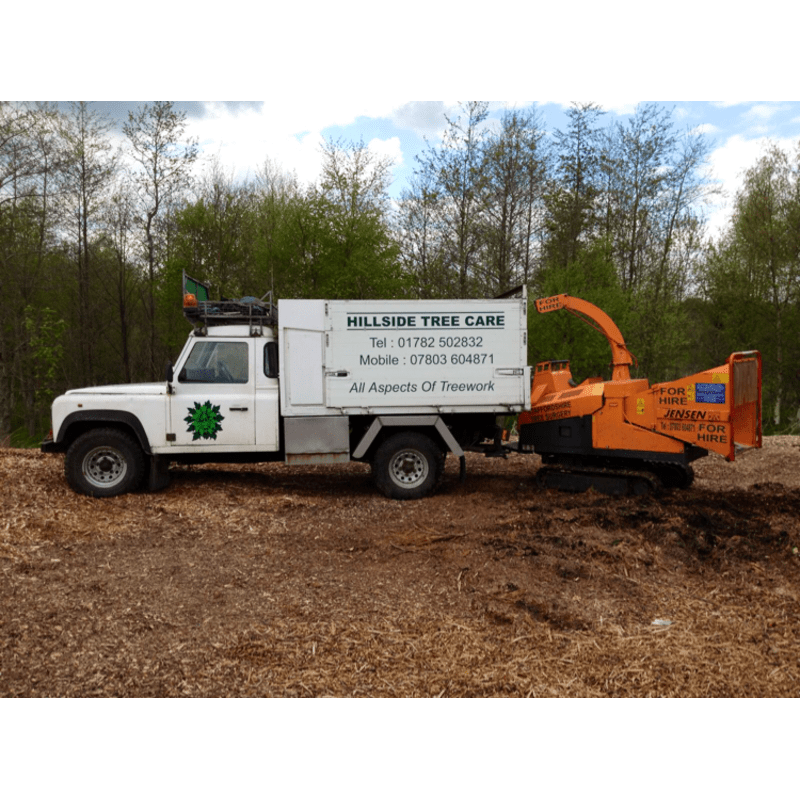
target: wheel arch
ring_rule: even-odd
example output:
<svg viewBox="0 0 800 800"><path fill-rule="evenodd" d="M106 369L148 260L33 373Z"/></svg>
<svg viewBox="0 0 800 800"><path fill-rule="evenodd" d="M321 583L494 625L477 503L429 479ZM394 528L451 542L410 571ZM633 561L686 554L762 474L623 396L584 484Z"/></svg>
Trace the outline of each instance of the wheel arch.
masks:
<svg viewBox="0 0 800 800"><path fill-rule="evenodd" d="M399 433L412 432L427 436L444 454L451 452L460 458L464 453L460 446L440 416L436 415L421 415L417 416L377 416L354 446L351 457L355 460L371 461L378 449L386 440Z"/></svg>
<svg viewBox="0 0 800 800"><path fill-rule="evenodd" d="M153 455L147 435L141 422L133 413L119 410L88 410L72 412L66 416L59 429L58 435L54 443L59 451L66 451L72 442L79 436L89 430L99 427L110 427L125 431L133 435L146 455Z"/></svg>

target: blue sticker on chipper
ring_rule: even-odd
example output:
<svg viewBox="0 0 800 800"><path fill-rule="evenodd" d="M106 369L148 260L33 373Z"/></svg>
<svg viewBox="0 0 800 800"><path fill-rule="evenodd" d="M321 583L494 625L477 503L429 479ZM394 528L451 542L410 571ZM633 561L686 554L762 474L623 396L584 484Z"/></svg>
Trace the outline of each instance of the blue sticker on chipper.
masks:
<svg viewBox="0 0 800 800"><path fill-rule="evenodd" d="M717 403L724 404L726 401L726 384L716 383L696 383L695 394L695 401L699 403Z"/></svg>

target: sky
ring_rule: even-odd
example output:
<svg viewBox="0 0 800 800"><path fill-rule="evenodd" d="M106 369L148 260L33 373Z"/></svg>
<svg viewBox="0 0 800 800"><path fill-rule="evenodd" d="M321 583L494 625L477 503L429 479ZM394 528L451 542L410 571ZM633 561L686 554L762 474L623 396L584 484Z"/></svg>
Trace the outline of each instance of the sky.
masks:
<svg viewBox="0 0 800 800"><path fill-rule="evenodd" d="M439 142L448 118L457 118L461 112L458 100L416 101L375 98L371 100L336 96L326 101L282 104L279 109L270 101L173 101L175 109L186 115L186 135L198 138L200 149L199 172L206 168L211 158L217 158L229 174L239 181L254 176L268 158L285 172L293 172L303 184L318 179L321 161L320 148L325 139L364 142L374 151L393 160L391 194L396 200L407 186L416 166L415 156ZM710 234L716 234L728 219L731 200L740 184L742 173L756 162L770 140L793 154L800 145L800 101L724 101L676 100L657 103L671 112L675 131L701 130L710 142L709 176L725 194L706 210ZM490 101L489 124L496 124L506 109L536 109L548 134L565 127L571 100L553 101ZM607 100L590 98L605 110L601 124L626 123L642 100ZM117 136L129 112L148 101L94 102L97 111L117 121Z"/></svg>

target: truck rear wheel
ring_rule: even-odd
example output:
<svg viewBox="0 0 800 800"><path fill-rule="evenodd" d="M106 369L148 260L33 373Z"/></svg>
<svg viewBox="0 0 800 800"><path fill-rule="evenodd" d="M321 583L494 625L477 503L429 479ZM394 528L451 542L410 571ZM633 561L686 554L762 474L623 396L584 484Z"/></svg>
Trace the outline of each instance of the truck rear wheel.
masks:
<svg viewBox="0 0 800 800"><path fill-rule="evenodd" d="M400 500L419 499L432 493L441 477L445 460L442 452L428 436L414 432L403 432L389 438L378 447L373 462L373 475L376 486L387 497Z"/></svg>
<svg viewBox="0 0 800 800"><path fill-rule="evenodd" d="M68 483L73 490L79 493L97 497L112 497L135 490L140 484L144 474L144 455L138 444L129 434L115 428L102 428L88 431L77 438L68 449L65 460L65 475Z"/></svg>

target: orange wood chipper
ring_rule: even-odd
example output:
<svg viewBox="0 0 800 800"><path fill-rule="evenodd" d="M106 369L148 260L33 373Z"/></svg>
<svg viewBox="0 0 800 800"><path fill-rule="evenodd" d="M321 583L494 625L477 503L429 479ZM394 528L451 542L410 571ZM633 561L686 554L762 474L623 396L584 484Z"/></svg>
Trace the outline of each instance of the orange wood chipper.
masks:
<svg viewBox="0 0 800 800"><path fill-rule="evenodd" d="M631 379L630 366L635 362L616 324L601 309L586 301L563 294L535 301L540 314L564 308L590 323L606 337L612 350L612 379L588 378L578 385L573 381L568 360L542 361L535 366L531 395L531 410L519 415L519 450L540 454L543 464L536 474L539 486L577 492L592 488L603 493L644 495L665 488L687 488L695 477L690 463L714 450L733 462L738 448L762 446L761 417L761 357L758 351L732 353L723 365L672 382L649 385L648 379Z"/></svg>

